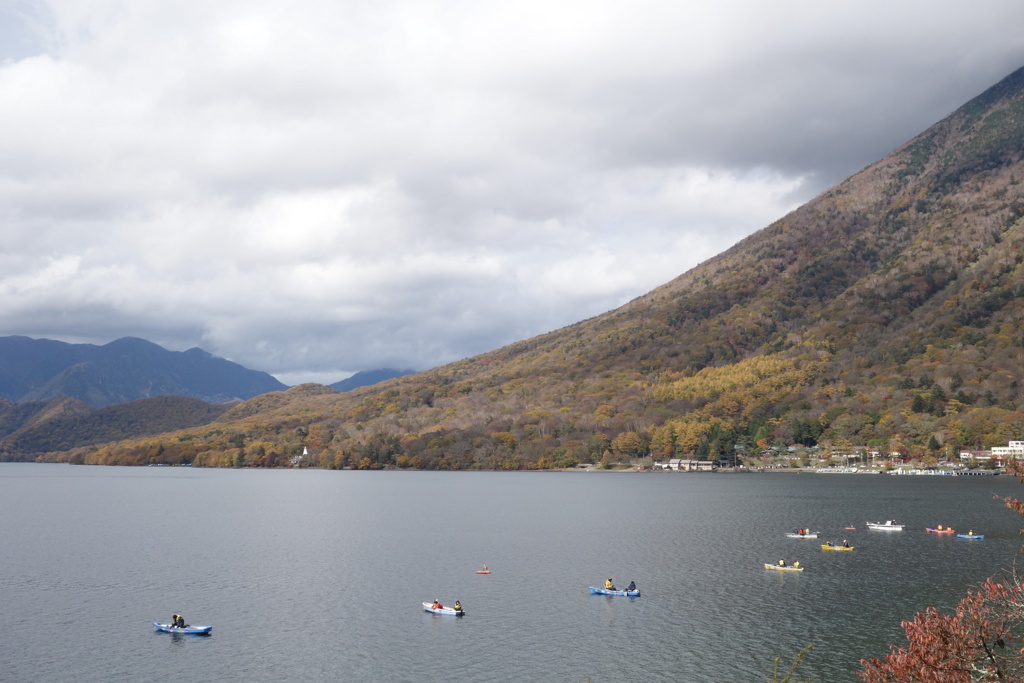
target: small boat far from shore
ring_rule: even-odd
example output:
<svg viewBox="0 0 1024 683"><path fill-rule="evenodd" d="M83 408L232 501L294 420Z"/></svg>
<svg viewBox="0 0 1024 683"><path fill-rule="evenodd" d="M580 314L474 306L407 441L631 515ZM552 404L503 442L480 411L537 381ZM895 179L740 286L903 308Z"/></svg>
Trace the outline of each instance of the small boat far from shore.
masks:
<svg viewBox="0 0 1024 683"><path fill-rule="evenodd" d="M792 565L780 565L767 563L763 563L766 570L784 571L792 571L803 572L805 568Z"/></svg>
<svg viewBox="0 0 1024 683"><path fill-rule="evenodd" d="M631 591L612 589L590 586L589 588L591 594L596 594L613 596L640 597L640 590Z"/></svg>
<svg viewBox="0 0 1024 683"><path fill-rule="evenodd" d="M212 629L212 625L187 625L183 627L179 627L168 623L153 622L157 632L165 632L175 634L200 635L210 635Z"/></svg>
<svg viewBox="0 0 1024 683"><path fill-rule="evenodd" d="M432 602L422 602L424 611L436 614L461 617L465 615L465 611L461 609L457 610L451 607L434 607Z"/></svg>

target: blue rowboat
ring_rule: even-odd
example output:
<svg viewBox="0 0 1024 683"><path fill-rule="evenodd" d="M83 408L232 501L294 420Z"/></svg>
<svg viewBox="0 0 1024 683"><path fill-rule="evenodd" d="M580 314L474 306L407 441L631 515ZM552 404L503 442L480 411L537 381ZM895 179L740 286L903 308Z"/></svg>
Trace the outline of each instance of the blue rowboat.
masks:
<svg viewBox="0 0 1024 683"><path fill-rule="evenodd" d="M202 635L209 635L212 630L212 625L187 625L184 627L178 627L168 623L163 623L153 622L157 632L163 632L179 634Z"/></svg>
<svg viewBox="0 0 1024 683"><path fill-rule="evenodd" d="M633 591L619 590L612 590L591 586L589 588L591 594L596 594L614 596L640 597L640 591L638 590Z"/></svg>

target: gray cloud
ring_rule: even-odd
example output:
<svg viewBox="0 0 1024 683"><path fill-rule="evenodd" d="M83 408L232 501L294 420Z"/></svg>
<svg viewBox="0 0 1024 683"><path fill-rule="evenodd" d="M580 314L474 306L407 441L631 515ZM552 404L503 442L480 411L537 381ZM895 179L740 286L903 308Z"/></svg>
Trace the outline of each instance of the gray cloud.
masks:
<svg viewBox="0 0 1024 683"><path fill-rule="evenodd" d="M485 351L607 311L677 276L882 156L1024 63L1023 5L1011 0L968 6L949 0L904 2L672 3L661 1L524 2L497 6L464 2L313 3L240 0L130 3L21 0L0 5L0 85L0 213L8 246L0 257L0 332L99 343L132 334L177 350L197 346L289 381L335 381L354 371L388 366L421 369Z"/></svg>

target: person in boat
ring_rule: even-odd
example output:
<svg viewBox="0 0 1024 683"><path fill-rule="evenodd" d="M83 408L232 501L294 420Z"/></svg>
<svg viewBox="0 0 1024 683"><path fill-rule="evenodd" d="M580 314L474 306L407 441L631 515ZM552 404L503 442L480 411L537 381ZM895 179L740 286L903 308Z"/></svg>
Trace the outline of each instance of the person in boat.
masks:
<svg viewBox="0 0 1024 683"><path fill-rule="evenodd" d="M179 616L180 615L174 614L170 623L171 628L172 627L177 627Z"/></svg>
<svg viewBox="0 0 1024 683"><path fill-rule="evenodd" d="M443 609L443 606L436 598L432 605L433 610L434 609Z"/></svg>
<svg viewBox="0 0 1024 683"><path fill-rule="evenodd" d="M488 567L485 563L483 566L483 571L489 571Z"/></svg>
<svg viewBox="0 0 1024 683"><path fill-rule="evenodd" d="M831 541L827 541L826 545L830 547L834 547L834 543Z"/></svg>
<svg viewBox="0 0 1024 683"><path fill-rule="evenodd" d="M637 590L636 585L634 581L631 581L628 586L626 590L632 592Z"/></svg>
<svg viewBox="0 0 1024 683"><path fill-rule="evenodd" d="M779 561L779 566L784 567L786 566L786 561L783 559Z"/></svg>
<svg viewBox="0 0 1024 683"><path fill-rule="evenodd" d="M458 612L462 612L462 607L460 601L456 600L453 606L453 609Z"/></svg>
<svg viewBox="0 0 1024 683"><path fill-rule="evenodd" d="M608 578L605 583L605 589L608 590L616 590L612 580L611 578Z"/></svg>
<svg viewBox="0 0 1024 683"><path fill-rule="evenodd" d="M179 628L185 628L186 624L184 619L182 615L177 615L177 619L175 625Z"/></svg>
<svg viewBox="0 0 1024 683"><path fill-rule="evenodd" d="M793 566L795 568L799 568L800 566L800 562L798 561L796 561Z"/></svg>
<svg viewBox="0 0 1024 683"><path fill-rule="evenodd" d="M850 547L848 542L845 538L843 542L843 547L846 548Z"/></svg>

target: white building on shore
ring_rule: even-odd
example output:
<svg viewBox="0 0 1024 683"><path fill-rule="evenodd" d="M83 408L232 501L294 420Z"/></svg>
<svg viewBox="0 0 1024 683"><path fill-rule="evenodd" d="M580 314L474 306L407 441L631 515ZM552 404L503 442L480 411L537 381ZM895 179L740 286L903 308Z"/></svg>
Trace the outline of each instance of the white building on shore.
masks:
<svg viewBox="0 0 1024 683"><path fill-rule="evenodd" d="M991 457L1001 459L1005 461L1010 460L1020 459L1024 460L1024 441L1010 441L1007 447L993 447L991 450Z"/></svg>

